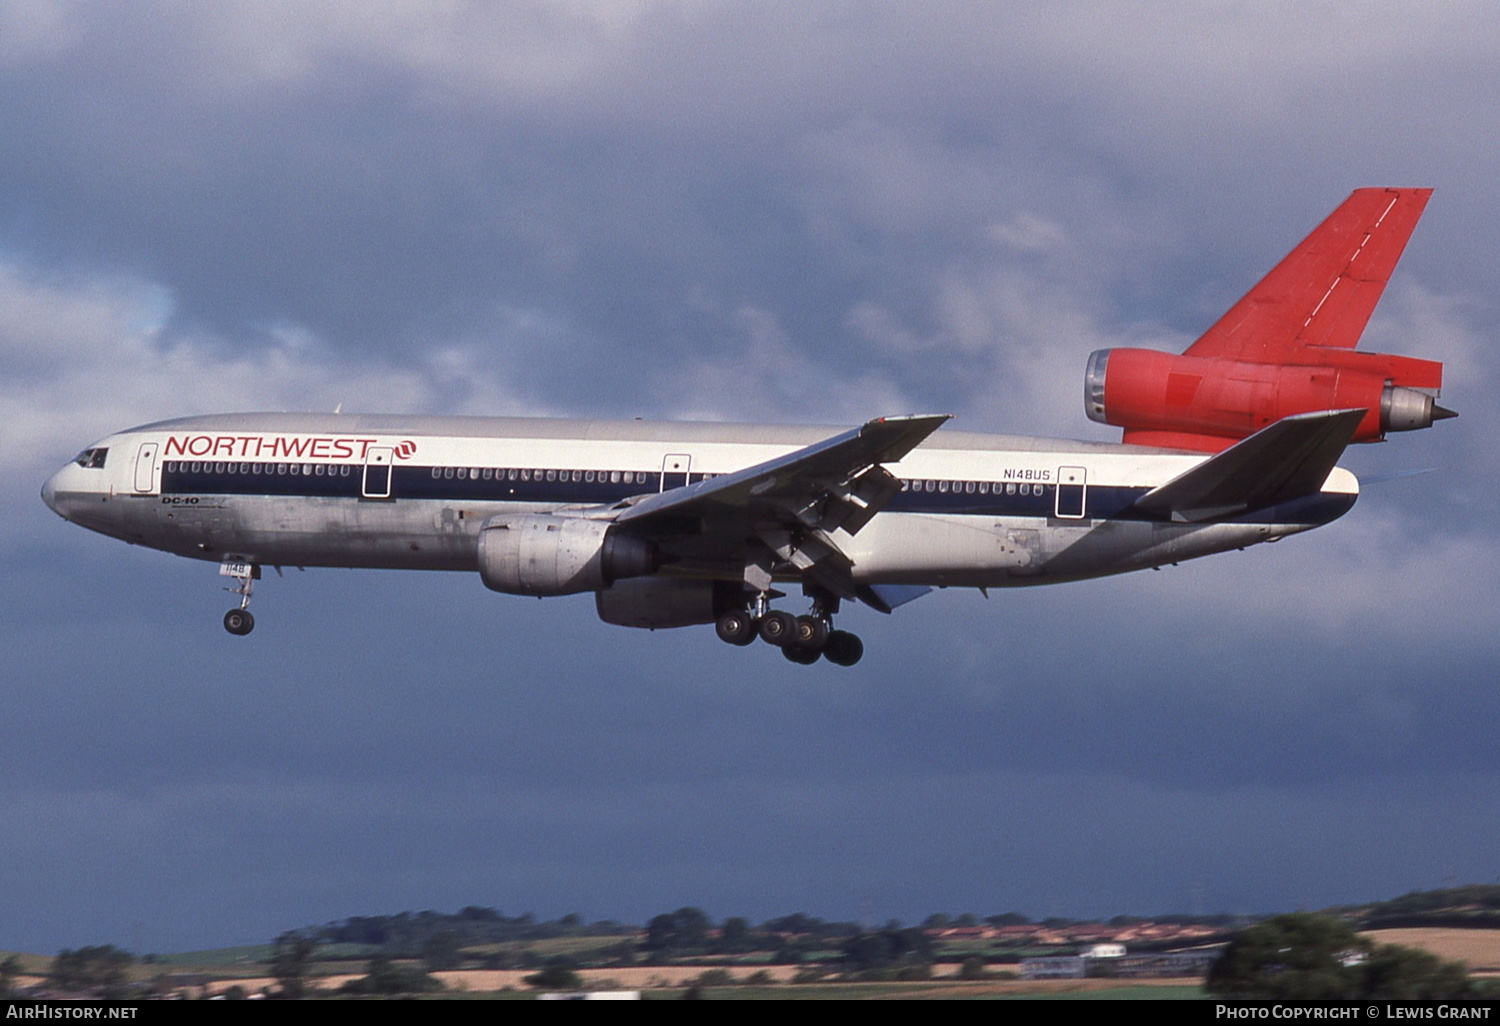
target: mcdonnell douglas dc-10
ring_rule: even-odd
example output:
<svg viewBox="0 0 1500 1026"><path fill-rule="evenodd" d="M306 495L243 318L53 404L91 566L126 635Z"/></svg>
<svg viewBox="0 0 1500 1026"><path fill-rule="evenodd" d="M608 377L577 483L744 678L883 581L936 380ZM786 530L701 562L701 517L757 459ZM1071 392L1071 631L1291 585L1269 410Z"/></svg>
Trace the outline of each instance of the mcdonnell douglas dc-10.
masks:
<svg viewBox="0 0 1500 1026"><path fill-rule="evenodd" d="M934 587L994 588L1070 581L1143 569L1272 541L1328 523L1350 510L1359 492L1355 476L1335 465L1347 445L1429 425L1454 414L1438 405L1441 363L1354 350L1430 194L1430 189L1358 189L1183 355L1127 348L1093 353L1083 386L1088 417L1124 429L1121 445L937 431L947 416L882 417L850 430L754 424L266 413L199 416L155 423L106 437L88 447L46 483L42 498L61 517L114 538L220 564L241 600L223 619L231 634L251 632L250 591L265 564L475 571L492 590L531 597L594 592L599 617L610 624L653 629L712 623L730 645L768 641L793 662L853 665L864 651L858 636L831 625L843 602L859 601L884 612ZM802 616L771 605L794 588L809 604Z"/></svg>

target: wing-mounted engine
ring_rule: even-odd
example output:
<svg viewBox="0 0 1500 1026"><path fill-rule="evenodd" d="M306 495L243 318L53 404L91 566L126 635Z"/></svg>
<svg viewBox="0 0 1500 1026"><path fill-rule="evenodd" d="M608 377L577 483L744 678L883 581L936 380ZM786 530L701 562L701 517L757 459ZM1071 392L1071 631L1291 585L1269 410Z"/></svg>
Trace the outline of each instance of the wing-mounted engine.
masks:
<svg viewBox="0 0 1500 1026"><path fill-rule="evenodd" d="M1181 356L1142 349L1100 350L1091 355L1085 377L1085 406L1090 419L1124 428L1124 442L1216 452L1288 416L1331 410L1365 410L1352 441L1377 441L1389 432L1421 429L1455 414L1433 402L1441 389L1442 363L1414 358L1354 351L1359 338L1431 194L1427 189L1358 189Z"/></svg>
<svg viewBox="0 0 1500 1026"><path fill-rule="evenodd" d="M553 596L605 589L618 580L650 574L658 568L659 556L653 544L621 531L607 520L546 514L492 516L481 528L478 549L480 574L485 585L494 591L532 596Z"/></svg>

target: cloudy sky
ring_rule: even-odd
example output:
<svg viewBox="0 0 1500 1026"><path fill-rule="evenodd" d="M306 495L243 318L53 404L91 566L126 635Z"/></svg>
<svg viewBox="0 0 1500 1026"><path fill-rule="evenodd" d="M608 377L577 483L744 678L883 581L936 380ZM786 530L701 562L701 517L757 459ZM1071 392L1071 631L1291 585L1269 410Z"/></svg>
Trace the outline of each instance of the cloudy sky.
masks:
<svg viewBox="0 0 1500 1026"><path fill-rule="evenodd" d="M0 637L6 657L0 737L0 950L116 943L149 951L267 940L283 929L355 915L468 905L638 921L687 903L724 915L918 920L932 911L1076 916L1316 907L1500 877L1500 774L1495 435L1500 10L1488 2L1107 4L706 2L100 4L15 0L0 8ZM590 600L498 597L468 575L311 571L262 582L250 639L227 636L216 568L122 545L59 521L36 498L45 476L97 436L169 415L250 409L845 421L892 413L951 411L962 428L1111 440L1080 408L1084 360L1106 345L1185 346L1356 186L1427 185L1437 190L1367 334L1365 347L1443 360L1456 421L1349 453L1345 465L1366 476L1434 467L1434 473L1371 485L1344 521L1273 547L1110 581L993 594L937 593L886 618L864 609L842 618L868 642L858 668L794 667L766 646L729 650L706 628L649 634L598 624Z"/></svg>

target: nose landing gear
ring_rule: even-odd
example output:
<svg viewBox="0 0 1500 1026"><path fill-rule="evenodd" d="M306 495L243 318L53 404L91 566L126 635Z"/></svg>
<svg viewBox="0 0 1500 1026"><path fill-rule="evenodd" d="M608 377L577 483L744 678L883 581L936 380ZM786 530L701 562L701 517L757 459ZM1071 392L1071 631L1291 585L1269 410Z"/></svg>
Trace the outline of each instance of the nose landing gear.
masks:
<svg viewBox="0 0 1500 1026"><path fill-rule="evenodd" d="M226 613L223 620L225 628L229 633L239 636L246 635L252 631L254 626L254 617L248 610L236 608L231 610Z"/></svg>
<svg viewBox="0 0 1500 1026"><path fill-rule="evenodd" d="M235 586L223 589L240 597L239 607L230 610L224 616L223 621L226 631L237 636L247 635L254 629L254 618L248 609L255 580L261 577L260 565L242 562L226 562L220 565L220 575L229 577L235 581Z"/></svg>

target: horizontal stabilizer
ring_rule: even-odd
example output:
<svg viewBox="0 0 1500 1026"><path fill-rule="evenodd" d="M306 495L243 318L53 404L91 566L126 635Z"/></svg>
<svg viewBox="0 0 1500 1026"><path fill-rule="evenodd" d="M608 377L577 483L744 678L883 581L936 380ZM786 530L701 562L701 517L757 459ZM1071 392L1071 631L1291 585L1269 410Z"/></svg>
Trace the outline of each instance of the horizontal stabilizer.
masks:
<svg viewBox="0 0 1500 1026"><path fill-rule="evenodd" d="M1134 508L1151 514L1168 516L1175 522L1194 523L1227 517L1297 499L1320 491L1366 411L1357 409L1293 415L1282 419L1208 459L1137 500Z"/></svg>

